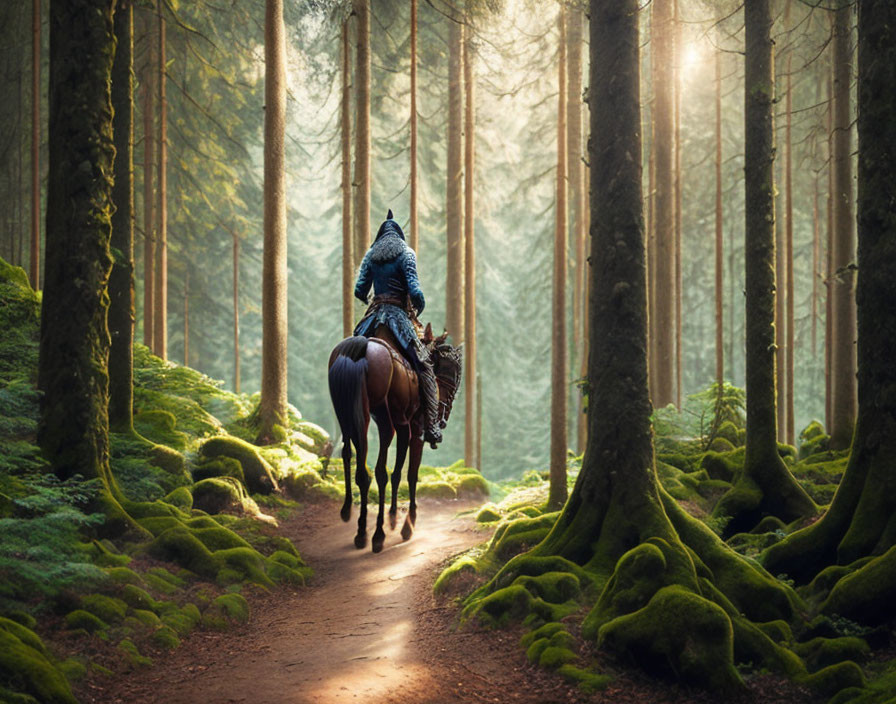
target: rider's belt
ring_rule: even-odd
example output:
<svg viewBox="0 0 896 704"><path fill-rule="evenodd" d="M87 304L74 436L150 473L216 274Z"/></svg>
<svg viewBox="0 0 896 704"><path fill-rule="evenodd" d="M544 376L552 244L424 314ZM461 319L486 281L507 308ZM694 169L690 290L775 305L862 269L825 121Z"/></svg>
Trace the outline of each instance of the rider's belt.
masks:
<svg viewBox="0 0 896 704"><path fill-rule="evenodd" d="M387 294L375 295L372 301L372 306L387 304L394 305L402 309L407 309L407 298L404 296L398 296Z"/></svg>

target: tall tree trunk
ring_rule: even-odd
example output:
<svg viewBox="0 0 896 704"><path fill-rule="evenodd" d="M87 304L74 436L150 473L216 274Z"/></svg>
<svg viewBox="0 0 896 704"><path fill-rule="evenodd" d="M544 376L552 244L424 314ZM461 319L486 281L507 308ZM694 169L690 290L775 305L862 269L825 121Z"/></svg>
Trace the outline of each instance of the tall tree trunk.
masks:
<svg viewBox="0 0 896 704"><path fill-rule="evenodd" d="M473 466L481 470L482 466L482 430L483 426L482 407L482 383L481 374L477 373L476 392L476 433L475 431L476 444L474 460L475 464Z"/></svg>
<svg viewBox="0 0 896 704"><path fill-rule="evenodd" d="M32 175L31 192L31 230L29 272L30 282L35 291L41 289L40 275L40 103L41 99L40 80L41 48L41 0L33 0L32 39L32 102L31 147Z"/></svg>
<svg viewBox="0 0 896 704"><path fill-rule="evenodd" d="M833 272L832 287L832 308L831 403L832 415L830 431L832 449L848 448L851 442L856 412L856 354L854 342L856 332L854 256L854 232L852 176L850 96L850 20L852 5L844 2L834 14L833 50L834 58L834 112L832 165L834 170L833 209L834 235L831 259Z"/></svg>
<svg viewBox="0 0 896 704"><path fill-rule="evenodd" d="M108 324L111 341L109 356L109 423L111 428L119 432L133 431L133 345L135 314L134 281L134 185L133 162L133 8L131 0L118 0L114 17L114 29L117 43L111 78L111 97L113 109L113 135L115 148L113 202L115 209L111 219L111 245L115 254L109 281L109 301Z"/></svg>
<svg viewBox="0 0 896 704"><path fill-rule="evenodd" d="M342 265L342 312L344 337L351 335L353 328L353 302L354 256L352 234L351 147L351 127L350 106L351 98L350 47L348 17L342 23L342 91L341 124L342 176L341 188L342 192L342 244L343 248Z"/></svg>
<svg viewBox="0 0 896 704"><path fill-rule="evenodd" d="M263 316L262 385L258 414L259 428L258 442L264 445L275 440L274 425L287 427L287 348L288 330L287 307L288 292L284 133L285 129L286 89L285 62L285 29L283 19L283 0L266 0L265 34L264 207L264 241L262 298Z"/></svg>
<svg viewBox="0 0 896 704"><path fill-rule="evenodd" d="M464 26L459 17L449 17L449 98L447 156L446 220L446 314L445 327L457 343L463 342L465 305L463 288L464 276L463 203L463 88L463 49Z"/></svg>
<svg viewBox="0 0 896 704"><path fill-rule="evenodd" d="M114 0L81 0L77 3L51 0L50 7L49 138L49 174L47 199L45 285L42 303L38 386L43 393L37 440L56 474L63 479L79 474L86 478L109 478L108 356L109 348L107 284L113 261L110 253L113 164L114 156L110 80L115 44L113 29Z"/></svg>
<svg viewBox="0 0 896 704"><path fill-rule="evenodd" d="M353 184L356 189L354 205L354 269L356 272L369 246L371 233L370 218L371 158L370 107L371 56L370 49L370 0L353 0L353 13L357 16L356 91L356 143L354 179Z"/></svg>
<svg viewBox="0 0 896 704"><path fill-rule="evenodd" d="M240 395L241 391L240 350L240 326L239 303L239 239L234 231L232 235L233 272L232 274L233 321L234 381L234 392Z"/></svg>
<svg viewBox="0 0 896 704"><path fill-rule="evenodd" d="M724 381L724 333L723 300L723 204L722 169L722 49L717 47L714 58L715 80L715 375L717 384L722 385Z"/></svg>
<svg viewBox="0 0 896 704"><path fill-rule="evenodd" d="M674 384L675 308L675 230L674 111L672 67L674 63L673 0L653 0L652 41L655 61L654 90L654 137L653 148L655 163L655 255L653 259L654 303L651 348L654 360L652 364L655 375L652 385L654 406L662 407L675 402Z"/></svg>
<svg viewBox="0 0 896 704"><path fill-rule="evenodd" d="M786 144L785 155L785 201L786 215L785 219L784 266L786 284L784 288L786 300L785 316L786 324L786 333L784 354L785 358L785 368L784 399L786 423L784 429L784 440L791 445L795 443L794 414L794 347L795 341L794 318L794 278L793 245L794 227L792 150L793 152L792 125L793 97L792 92L792 64L793 48L787 52L786 69L786 88L785 111L786 115L785 138ZM790 14L791 2L785 5L785 27L790 31Z"/></svg>
<svg viewBox="0 0 896 704"><path fill-rule="evenodd" d="M189 268L185 273L183 307L183 331L184 341L183 345L184 349L183 354L184 366L190 367L189 342L189 306L190 284Z"/></svg>
<svg viewBox="0 0 896 704"><path fill-rule="evenodd" d="M550 476L548 506L552 509L560 508L568 497L566 462L568 446L567 437L567 401L568 397L566 311L567 239L568 234L567 167L567 127L566 123L567 95L566 75L567 63L566 13L565 6L561 4L558 18L559 32L557 138L557 159L555 213L552 314L551 411Z"/></svg>
<svg viewBox="0 0 896 704"><path fill-rule="evenodd" d="M896 135L891 121L895 105L891 88L896 82L896 43L892 30L896 23L896 8L889 2L861 0L858 4L858 202L858 270L856 287L858 338L858 413L852 451L841 484L827 513L817 522L776 544L762 557L771 570L782 569L800 581L807 581L829 564L848 564L859 558L872 555L881 556L864 565L868 572L848 570L849 579L837 582L821 610L864 622L870 616L877 624L893 615L894 570L890 569L896 538L896 497L890 489L894 477L893 458L896 454L896 368L893 364L893 351L896 347L896 308L891 304L896 294L892 272L896 269L896 220L892 206L892 195L896 190L896 174L891 167L896 159Z"/></svg>
<svg viewBox="0 0 896 704"><path fill-rule="evenodd" d="M464 256L466 265L464 279L465 301L464 321L465 403L465 461L468 466L473 466L475 450L475 410L477 370L476 321L476 286L474 220L475 99L471 39L468 31L464 44L463 60L465 93L464 138L465 163L464 168Z"/></svg>
<svg viewBox="0 0 896 704"><path fill-rule="evenodd" d="M784 213L783 200L783 193L776 192L775 210L776 214L775 229L775 253L774 257L775 277L775 311L774 316L775 338L775 363L776 409L778 434L783 440L787 421L785 397L786 375L785 355L786 337L786 320L785 307L786 275L784 245L785 241L783 217L777 217L778 213ZM783 181L783 170L780 159L775 165L775 186Z"/></svg>
<svg viewBox="0 0 896 704"><path fill-rule="evenodd" d="M417 44L418 24L417 20L418 0L411 0L410 37L410 163L410 245L415 251L419 263L420 258L419 243L418 196L417 141L418 134L417 125Z"/></svg>
<svg viewBox="0 0 896 704"><path fill-rule="evenodd" d="M682 217L681 206L682 202L681 175L681 76L680 35L679 0L673 0L673 58L674 144L674 278L675 334L674 362L675 366L675 405L681 409L682 393L682 230Z"/></svg>
<svg viewBox="0 0 896 704"><path fill-rule="evenodd" d="M727 534L752 529L763 515L773 515L786 522L815 513L817 507L788 471L777 451L775 387L775 299L774 118L773 109L775 94L773 48L771 36L772 18L768 0L753 0L745 6L745 214L746 371L747 396L746 447L743 472L736 478L733 488L720 499L714 510L714 516L731 518L726 527Z"/></svg>
<svg viewBox="0 0 896 704"><path fill-rule="evenodd" d="M143 266L144 303L143 308L143 344L153 349L154 333L156 233L156 199L154 186L156 150L154 117L155 111L154 99L156 90L157 50L151 15L149 9L144 16L144 30L148 46L147 57L143 72L143 139L144 143L143 176L144 241Z"/></svg>
<svg viewBox="0 0 896 704"><path fill-rule="evenodd" d="M158 192L158 236L156 252L154 295L153 336L153 352L163 359L167 359L167 342L168 338L167 323L168 276L167 255L167 112L166 23L163 13L163 2L158 2L158 57L159 135Z"/></svg>
<svg viewBox="0 0 896 704"><path fill-rule="evenodd" d="M827 154L828 152L826 215L825 284L826 288L825 312L825 426L829 434L832 427L832 380L831 376L833 300L833 273L832 260L834 229L833 210L834 188L833 145L833 61L828 76L827 97Z"/></svg>
<svg viewBox="0 0 896 704"><path fill-rule="evenodd" d="M578 4L571 4L567 10L568 83L567 98L567 143L571 222L570 229L575 275L572 298L573 306L573 352L570 356L570 362L575 370L581 367L584 353L583 319L585 314L586 246L584 174L582 128L582 58L584 19L583 9ZM577 429L584 424L579 422L583 412L583 396L576 392L575 416L576 446L578 452L584 452L584 438Z"/></svg>

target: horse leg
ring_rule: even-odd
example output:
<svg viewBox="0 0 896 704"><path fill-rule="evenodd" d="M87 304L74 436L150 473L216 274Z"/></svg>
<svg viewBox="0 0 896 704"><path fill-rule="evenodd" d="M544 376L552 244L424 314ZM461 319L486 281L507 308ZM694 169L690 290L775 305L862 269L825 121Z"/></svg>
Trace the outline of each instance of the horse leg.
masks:
<svg viewBox="0 0 896 704"><path fill-rule="evenodd" d="M379 432L379 452L375 470L375 475L378 491L378 511L375 531L372 540L372 552L378 552L382 551L385 535L383 528L385 493L387 485L387 461L388 449L394 435L394 428L387 408L374 415Z"/></svg>
<svg viewBox="0 0 896 704"><path fill-rule="evenodd" d="M351 467L351 459L352 455L351 448L351 440L344 436L342 456L344 466L345 494L344 502L340 514L341 518L345 523L350 519L352 504Z"/></svg>
<svg viewBox="0 0 896 704"><path fill-rule="evenodd" d="M395 463L391 478L391 486L392 490L389 514L390 524L390 528L394 531L397 521L397 501L403 466L407 455L410 427L407 425L396 427L397 437L397 442Z"/></svg>
<svg viewBox="0 0 896 704"><path fill-rule="evenodd" d="M407 516L401 532L403 540L407 540L412 536L416 520L416 486L418 478L418 473L422 455L423 441L421 437L412 437L410 441L410 455L408 473L409 495L409 512Z"/></svg>
<svg viewBox="0 0 896 704"><path fill-rule="evenodd" d="M366 467L367 447L367 428L364 427L357 443L357 450L355 480L359 488L360 494L360 508L357 533L354 540L355 548L360 549L365 547L367 538L366 531L368 491L371 481Z"/></svg>

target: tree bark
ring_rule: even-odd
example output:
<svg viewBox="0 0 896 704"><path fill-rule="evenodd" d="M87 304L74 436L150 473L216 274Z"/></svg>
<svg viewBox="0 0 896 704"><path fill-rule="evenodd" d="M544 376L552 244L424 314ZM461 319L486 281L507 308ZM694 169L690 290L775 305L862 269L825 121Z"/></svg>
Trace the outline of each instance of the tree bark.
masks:
<svg viewBox="0 0 896 704"><path fill-rule="evenodd" d="M572 299L573 305L573 352L570 356L570 363L575 371L583 366L583 357L585 349L583 332L586 309L585 284L587 267L586 254L585 203L582 127L583 102L582 97L582 58L584 19L583 9L578 4L571 4L567 9L568 84L567 95L567 143L571 225L570 233L575 275ZM578 431L584 408L582 394L576 393L576 421L574 425L576 432L576 447L578 452L584 452L584 436Z"/></svg>
<svg viewBox="0 0 896 704"><path fill-rule="evenodd" d="M45 285L42 302L38 386L42 392L38 442L58 477L65 479L75 476L109 479L108 361L110 340L107 326L108 300L106 288L113 261L110 253L113 161L114 157L110 79L115 46L113 27L114 0L53 0L50 5L49 169L46 237Z"/></svg>
<svg viewBox="0 0 896 704"><path fill-rule="evenodd" d="M353 12L357 18L356 89L356 142L354 178L353 185L355 189L354 214L354 270L357 271L370 243L371 228L370 223L370 175L371 167L370 146L371 142L370 129L370 91L371 69L370 38L370 0L353 0Z"/></svg>
<svg viewBox="0 0 896 704"><path fill-rule="evenodd" d="M143 139L144 143L143 176L144 239L143 264L144 303L143 308L143 344L152 350L154 337L155 282L156 234L156 199L154 185L156 146L155 148L154 103L156 79L157 47L155 40L150 10L144 15L144 30L148 47L147 58L143 73Z"/></svg>
<svg viewBox="0 0 896 704"><path fill-rule="evenodd" d="M475 97L471 40L469 31L464 42L463 60L465 93L464 138L465 163L464 168L464 251L465 264L464 286L465 294L464 329L465 349L464 353L465 405L465 461L468 466L473 466L475 451L477 358L476 333L476 282L474 226Z"/></svg>
<svg viewBox="0 0 896 704"><path fill-rule="evenodd" d="M31 230L29 272L30 282L34 290L41 290L40 273L40 102L41 98L40 83L41 43L41 0L33 0L32 37L32 106L31 157L32 163L31 204Z"/></svg>
<svg viewBox="0 0 896 704"><path fill-rule="evenodd" d="M832 256L833 277L831 281L832 292L831 419L831 449L848 448L852 440L856 411L856 354L854 342L856 333L854 254L854 231L852 177L850 95L850 20L852 4L844 3L834 14L833 48L834 56L834 112L832 165L834 170L833 209L834 232Z"/></svg>
<svg viewBox="0 0 896 704"><path fill-rule="evenodd" d="M353 310L354 256L352 234L351 147L351 118L350 113L351 91L349 21L347 17L342 23L342 103L341 108L342 194L342 312L344 337L351 336L353 328Z"/></svg>
<svg viewBox="0 0 896 704"><path fill-rule="evenodd" d="M794 351L795 340L794 317L794 280L793 239L794 235L793 178L792 154L793 150L792 129L793 94L792 87L792 68L793 48L787 52L786 69L786 93L785 108L786 118L785 137L786 143L785 156L785 204L786 212L785 223L784 264L786 284L784 288L786 301L785 312L786 327L785 362L784 402L786 423L784 429L784 441L791 445L795 444L794 399ZM790 30L790 14L791 2L785 5L785 27Z"/></svg>
<svg viewBox="0 0 896 704"><path fill-rule="evenodd" d="M235 233L232 233L233 267L233 289L232 293L233 299L233 329L234 361L234 393L240 394L241 390L240 349L240 325L239 302L239 239Z"/></svg>
<svg viewBox="0 0 896 704"><path fill-rule="evenodd" d="M673 44L674 58L673 62L674 144L674 278L673 286L674 296L675 331L674 363L675 377L675 405L681 409L682 397L682 251L682 216L681 205L682 201L681 176L681 104L680 35L679 0L673 0Z"/></svg>
<svg viewBox="0 0 896 704"><path fill-rule="evenodd" d="M133 6L130 0L118 0L114 18L114 30L117 43L111 78L111 97L113 109L113 133L115 152L113 197L114 211L111 217L113 265L109 279L109 301L108 322L111 344L109 355L109 421L111 429L121 432L133 432L133 345L135 314L134 275L134 185L133 162Z"/></svg>
<svg viewBox="0 0 896 704"><path fill-rule="evenodd" d="M746 372L747 397L746 440L744 468L731 489L717 503L712 515L731 519L726 526L726 534L752 529L764 515L773 515L786 522L817 512L814 503L792 476L777 452L775 386L775 303L774 116L773 109L775 96L773 46L771 35L772 18L768 0L751 0L745 7L745 214Z"/></svg>
<svg viewBox="0 0 896 704"><path fill-rule="evenodd" d="M418 27L417 16L418 0L411 0L410 41L410 140L410 245L417 255L418 265L420 260L419 241L418 198L417 140L417 41Z"/></svg>
<svg viewBox="0 0 896 704"><path fill-rule="evenodd" d="M675 402L674 384L675 308L674 282L675 274L675 252L674 121L673 78L671 69L674 61L673 0L653 0L652 37L654 56L654 134L653 149L655 164L655 199L654 214L655 254L653 258L654 306L651 329L651 347L655 377L651 385L654 396L652 400L655 406L662 407Z"/></svg>
<svg viewBox="0 0 896 704"><path fill-rule="evenodd" d="M161 2L157 4L158 12L158 57L159 136L158 189L158 237L156 249L153 328L153 352L163 359L167 359L167 344L168 340L167 321L168 275L167 256L167 86L166 49L166 23Z"/></svg>
<svg viewBox="0 0 896 704"><path fill-rule="evenodd" d="M548 503L549 509L561 508L568 496L566 462L568 448L567 435L567 401L568 397L566 309L567 241L568 232L567 169L567 127L566 120L567 98L567 47L565 6L561 4L558 18L559 32L558 81L557 148L553 277L552 319L551 410L550 476Z"/></svg>
<svg viewBox="0 0 896 704"><path fill-rule="evenodd" d="M188 367L190 366L189 341L190 332L189 331L189 305L190 283L189 269L185 272L184 287L183 310L183 334L184 338L183 347L183 364Z"/></svg>
<svg viewBox="0 0 896 704"><path fill-rule="evenodd" d="M463 341L465 304L463 286L464 276L463 203L463 88L463 48L464 26L458 17L449 17L449 99L447 157L446 218L446 314L445 327L457 344Z"/></svg>
<svg viewBox="0 0 896 704"><path fill-rule="evenodd" d="M286 97L285 54L285 29L283 21L283 0L266 0L265 32L264 209L264 238L262 299L263 315L262 385L258 414L259 428L258 441L264 445L275 440L274 425L287 426L287 351L288 333L287 304L288 291L285 174L285 149L284 140Z"/></svg>
<svg viewBox="0 0 896 704"><path fill-rule="evenodd" d="M896 154L896 132L891 116L896 105L891 88L896 82L896 8L888 2L865 0L859 1L858 79L858 272L856 285L858 340L858 413L852 451L842 482L827 513L819 521L770 548L762 557L771 570L781 569L800 581L807 581L830 563L848 564L861 557L872 555L892 556L896 533L896 495L890 490L894 477L893 458L896 454L896 367L892 362L896 348L896 311L891 303L896 293L892 272L896 269L896 221L891 200L896 188L896 176L892 168ZM865 595L858 594L846 608L861 609L861 599L880 598L876 606L879 619L892 612L892 578L871 584L860 569L849 577L852 584L869 586ZM845 579L835 587L828 601L838 606L835 592L846 587Z"/></svg>
<svg viewBox="0 0 896 704"><path fill-rule="evenodd" d="M722 139L722 51L717 47L714 58L715 80L715 273L715 375L717 384L722 385L724 381L724 329L723 306L723 264L724 258L723 235Z"/></svg>

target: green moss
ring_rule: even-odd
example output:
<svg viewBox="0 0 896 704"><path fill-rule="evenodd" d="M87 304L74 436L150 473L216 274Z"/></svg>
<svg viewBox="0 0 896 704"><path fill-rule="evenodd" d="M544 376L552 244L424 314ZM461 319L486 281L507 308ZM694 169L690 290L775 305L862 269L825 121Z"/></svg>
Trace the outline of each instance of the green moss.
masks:
<svg viewBox="0 0 896 704"><path fill-rule="evenodd" d="M46 648L37 634L29 627L15 620L0 617L0 629L1 629L11 634L25 645L45 655L47 654Z"/></svg>
<svg viewBox="0 0 896 704"><path fill-rule="evenodd" d="M157 575L153 574L147 574L144 578L146 584L154 590L167 595L173 594L178 588L177 586Z"/></svg>
<svg viewBox="0 0 896 704"><path fill-rule="evenodd" d="M244 486L236 479L232 477L219 477L201 480L193 486L193 507L211 514L221 513L227 511L241 514L245 513L254 515L259 513L257 505L248 495Z"/></svg>
<svg viewBox="0 0 896 704"><path fill-rule="evenodd" d="M178 526L165 531L155 538L148 547L149 553L157 558L174 562L201 576L213 579L224 565L220 558L212 554L202 542L186 528L182 526Z"/></svg>
<svg viewBox="0 0 896 704"><path fill-rule="evenodd" d="M733 481L734 477L742 470L744 461L744 448L739 448L732 451L724 452L708 452L704 455L700 465L708 474L711 478L723 480L729 482Z"/></svg>
<svg viewBox="0 0 896 704"><path fill-rule="evenodd" d="M91 562L99 566L104 567L125 566L131 562L131 557L118 553L110 542L106 540L99 541L94 539L88 551Z"/></svg>
<svg viewBox="0 0 896 704"><path fill-rule="evenodd" d="M144 584L142 577L137 573L129 568L125 567L112 567L104 570L112 583L121 585L130 584L141 586Z"/></svg>
<svg viewBox="0 0 896 704"><path fill-rule="evenodd" d="M554 669L558 668L563 665L573 662L578 659L577 655L566 647L548 645L542 652L537 663L543 667Z"/></svg>
<svg viewBox="0 0 896 704"><path fill-rule="evenodd" d="M82 597L80 602L81 608L93 614L104 621L111 624L117 623L123 619L127 611L127 604L120 599L100 594L92 594Z"/></svg>
<svg viewBox="0 0 896 704"><path fill-rule="evenodd" d="M215 527L211 527L193 530L193 534L210 550L214 552L222 549L243 547L247 548L251 547L247 541L231 530L216 525Z"/></svg>
<svg viewBox="0 0 896 704"><path fill-rule="evenodd" d="M217 597L207 608L202 617L203 625L220 630L226 630L232 624L244 624L248 622L249 616L249 609L248 602L240 594L230 593Z"/></svg>
<svg viewBox="0 0 896 704"><path fill-rule="evenodd" d="M584 693L592 693L601 691L607 687L613 680L612 676L593 672L588 670L582 669L570 664L564 664L556 671L568 681L575 682Z"/></svg>
<svg viewBox="0 0 896 704"><path fill-rule="evenodd" d="M18 690L23 690L45 704L77 704L65 676L47 657L42 646L38 649L23 641L7 628L7 623L0 626L0 680ZM27 637L28 642L34 643L33 638ZM38 637L32 633L34 639Z"/></svg>
<svg viewBox="0 0 896 704"><path fill-rule="evenodd" d="M478 474L467 474L460 477L456 485L456 493L459 498L479 498L489 496L490 492L488 484L484 477Z"/></svg>
<svg viewBox="0 0 896 704"><path fill-rule="evenodd" d="M227 476L237 479L242 483L245 483L245 477L241 463L236 459L225 456L222 456L211 459L206 459L192 469L192 474L194 481L198 481L208 478Z"/></svg>
<svg viewBox="0 0 896 704"><path fill-rule="evenodd" d="M176 527L182 524L181 520L172 516L168 515L166 516L155 516L144 518L138 520L139 525L147 530L152 536L157 536L165 531Z"/></svg>
<svg viewBox="0 0 896 704"><path fill-rule="evenodd" d="M168 411L154 409L152 410L144 410L134 416L134 427L139 434L157 444L180 450L186 449L189 437L184 433L176 430L177 419L174 414Z"/></svg>
<svg viewBox="0 0 896 704"><path fill-rule="evenodd" d="M468 555L464 555L456 560L439 575L433 587L434 594L444 594L454 589L454 585L456 585L463 575L474 575L478 573L478 562L476 558Z"/></svg>
<svg viewBox="0 0 896 704"><path fill-rule="evenodd" d="M484 505L478 512L475 519L479 523L492 523L501 520L502 515L494 504L489 503Z"/></svg>
<svg viewBox="0 0 896 704"><path fill-rule="evenodd" d="M829 697L843 690L851 688L863 688L865 684L865 677L860 667L855 662L847 661L829 666L798 681L814 691Z"/></svg>
<svg viewBox="0 0 896 704"><path fill-rule="evenodd" d="M775 620L770 622L755 624L759 630L775 643L779 644L784 643L791 643L793 640L793 634L790 625L786 622L782 620Z"/></svg>
<svg viewBox="0 0 896 704"><path fill-rule="evenodd" d="M793 649L804 661L810 672L849 660L859 662L866 660L870 653L870 648L864 639L856 637L847 637L831 638L817 637L807 642L794 644Z"/></svg>
<svg viewBox="0 0 896 704"><path fill-rule="evenodd" d="M160 619L163 624L173 629L179 636L183 637L189 634L196 626L200 621L201 615L195 604L189 603L180 608L173 608L164 612L160 615Z"/></svg>
<svg viewBox="0 0 896 704"><path fill-rule="evenodd" d="M151 464L169 474L178 477L186 477L186 463L184 455L180 452L163 444L153 446L148 451L148 457Z"/></svg>
<svg viewBox="0 0 896 704"><path fill-rule="evenodd" d="M178 648L181 642L176 631L167 625L163 625L152 633L151 640L155 645L164 649L172 650Z"/></svg>
<svg viewBox="0 0 896 704"><path fill-rule="evenodd" d="M872 559L858 569L836 582L821 608L821 612L828 615L836 614L863 624L875 624L884 622L896 616L896 601L892 598L896 590L896 545L878 557Z"/></svg>
<svg viewBox="0 0 896 704"><path fill-rule="evenodd" d="M89 633L93 633L105 630L108 627L106 623L95 615L82 609L77 609L67 614L65 618L66 627L71 630L82 629Z"/></svg>
<svg viewBox="0 0 896 704"><path fill-rule="evenodd" d="M118 644L117 648L131 665L135 667L147 667L152 665L152 659L141 655L136 645L131 640L126 638Z"/></svg>
<svg viewBox="0 0 896 704"><path fill-rule="evenodd" d="M520 576L513 583L524 587L534 596L540 597L549 603L563 603L578 596L581 590L581 586L577 577L573 574L562 572L549 572L536 576Z"/></svg>
<svg viewBox="0 0 896 704"><path fill-rule="evenodd" d="M560 632L565 632L565 628L564 624L556 622L549 622L525 634L521 639L520 643L522 647L527 649L536 641L542 639L549 643L551 637Z"/></svg>
<svg viewBox="0 0 896 704"><path fill-rule="evenodd" d="M462 613L464 619L476 618L485 626L501 626L513 620L523 620L530 614L533 598L530 592L520 585L511 585L511 586L499 589L466 607Z"/></svg>
<svg viewBox="0 0 896 704"><path fill-rule="evenodd" d="M136 609L153 610L155 602L147 592L133 584L128 584L122 589L121 596L122 600L131 608Z"/></svg>
<svg viewBox="0 0 896 704"><path fill-rule="evenodd" d="M152 611L140 609L134 609L131 616L145 626L156 626L161 624L159 617Z"/></svg>
<svg viewBox="0 0 896 704"><path fill-rule="evenodd" d="M445 481L433 481L435 482L419 483L417 489L417 498L443 499L457 499L457 491L452 485Z"/></svg>
<svg viewBox="0 0 896 704"><path fill-rule="evenodd" d="M599 630L598 645L635 662L649 671L675 677L684 682L722 691L740 690L745 687L733 664L733 630L730 619L719 606L678 585L672 585L659 590L645 607L635 612L621 616L603 625Z"/></svg>
<svg viewBox="0 0 896 704"><path fill-rule="evenodd" d="M265 558L252 548L237 547L219 550L214 553L215 559L223 561L224 567L235 571L240 574L242 579L250 581L262 586L268 587L273 586L273 580L267 576L265 569Z"/></svg>
<svg viewBox="0 0 896 704"><path fill-rule="evenodd" d="M201 455L206 458L229 457L240 462L244 474L246 485L251 493L270 493L278 488L278 484L273 467L260 455L256 447L238 438L225 436L219 436L207 440L200 448Z"/></svg>
<svg viewBox="0 0 896 704"><path fill-rule="evenodd" d="M193 504L193 496L189 489L185 487L179 487L163 497L164 502L172 505L185 512L190 511Z"/></svg>
<svg viewBox="0 0 896 704"><path fill-rule="evenodd" d="M712 440L709 449L714 452L723 453L730 452L735 449L735 444L725 437L717 437Z"/></svg>

